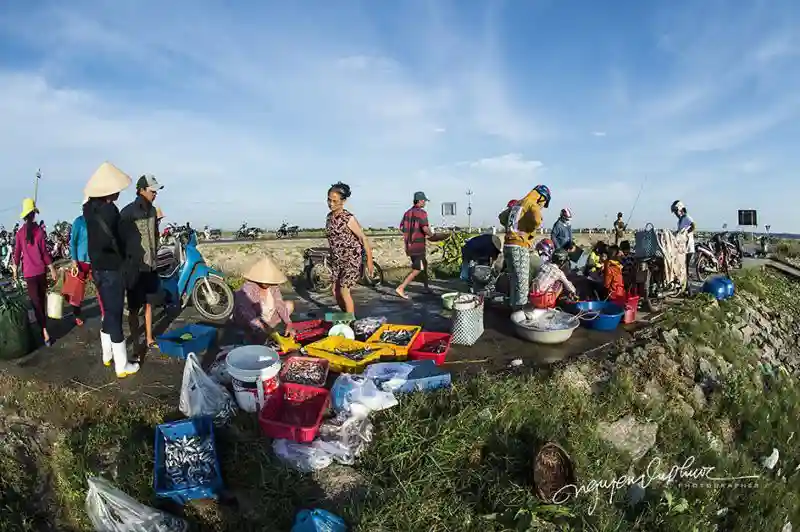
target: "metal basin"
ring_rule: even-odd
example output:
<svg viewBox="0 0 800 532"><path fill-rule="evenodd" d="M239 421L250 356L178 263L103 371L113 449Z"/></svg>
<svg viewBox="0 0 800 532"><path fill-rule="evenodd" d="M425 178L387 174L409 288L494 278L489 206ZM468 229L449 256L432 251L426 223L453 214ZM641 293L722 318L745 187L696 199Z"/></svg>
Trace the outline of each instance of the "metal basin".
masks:
<svg viewBox="0 0 800 532"><path fill-rule="evenodd" d="M518 336L530 342L551 345L564 343L570 339L573 333L580 326L580 321L575 317L561 311L545 309L532 309L511 316ZM546 326L548 319L561 323L564 327L553 328L559 325Z"/></svg>

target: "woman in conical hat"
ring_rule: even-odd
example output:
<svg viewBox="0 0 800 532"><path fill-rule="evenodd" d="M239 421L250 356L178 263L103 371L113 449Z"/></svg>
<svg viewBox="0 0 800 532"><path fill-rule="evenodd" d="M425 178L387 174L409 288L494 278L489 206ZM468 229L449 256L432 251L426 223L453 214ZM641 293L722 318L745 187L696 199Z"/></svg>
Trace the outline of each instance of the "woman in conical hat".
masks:
<svg viewBox="0 0 800 532"><path fill-rule="evenodd" d="M54 284L58 279L52 257L46 247L46 234L35 221L38 210L33 199L27 198L23 201L20 217L24 221L24 225L16 232L12 258L12 274L15 281L22 272L37 322L42 331L44 341L47 346L51 345L52 341L47 328L47 316L45 310L45 306L47 291L47 275L48 269ZM21 261L24 265L24 272L19 271Z"/></svg>
<svg viewBox="0 0 800 532"><path fill-rule="evenodd" d="M249 341L261 344L265 343L271 331L283 321L287 335L294 336L291 317L294 310L293 302L283 300L280 290L280 285L286 282L287 278L274 262L269 257L264 257L252 265L244 274L245 282L242 286L234 295L234 309L233 316L234 322L244 330Z"/></svg>
<svg viewBox="0 0 800 532"><path fill-rule="evenodd" d="M119 232L120 214L114 202L118 199L120 192L132 184L131 178L111 163L105 162L93 173L84 190L84 195L91 199L84 205L83 210L88 239L88 253L94 278L103 307L101 336L102 358L104 365L110 366L113 361L117 378L123 378L139 371L139 363L129 363L122 326L125 292L129 283L125 265L125 248Z"/></svg>

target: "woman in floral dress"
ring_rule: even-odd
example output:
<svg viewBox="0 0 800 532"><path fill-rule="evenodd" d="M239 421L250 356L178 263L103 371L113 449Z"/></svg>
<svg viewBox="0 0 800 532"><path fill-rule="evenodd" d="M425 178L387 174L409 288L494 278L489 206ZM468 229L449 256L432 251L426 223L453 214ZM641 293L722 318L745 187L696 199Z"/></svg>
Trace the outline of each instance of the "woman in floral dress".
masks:
<svg viewBox="0 0 800 532"><path fill-rule="evenodd" d="M350 187L344 183L338 182L329 189L327 201L330 212L327 217L326 229L329 245L331 249L331 263L333 274L333 293L340 308L343 312L354 313L354 304L351 293L351 288L358 283L363 274L364 260L364 253L366 253L366 264L367 272L371 278L373 274L372 251L368 240L355 216L343 207L351 194Z"/></svg>

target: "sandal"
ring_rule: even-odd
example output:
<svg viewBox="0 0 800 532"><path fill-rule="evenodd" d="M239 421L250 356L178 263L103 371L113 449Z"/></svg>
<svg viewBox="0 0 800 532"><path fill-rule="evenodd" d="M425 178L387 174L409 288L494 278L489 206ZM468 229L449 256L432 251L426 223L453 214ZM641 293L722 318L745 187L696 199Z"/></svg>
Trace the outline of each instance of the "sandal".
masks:
<svg viewBox="0 0 800 532"><path fill-rule="evenodd" d="M147 344L147 349L150 350L159 350L159 346L157 342L155 341L152 342Z"/></svg>

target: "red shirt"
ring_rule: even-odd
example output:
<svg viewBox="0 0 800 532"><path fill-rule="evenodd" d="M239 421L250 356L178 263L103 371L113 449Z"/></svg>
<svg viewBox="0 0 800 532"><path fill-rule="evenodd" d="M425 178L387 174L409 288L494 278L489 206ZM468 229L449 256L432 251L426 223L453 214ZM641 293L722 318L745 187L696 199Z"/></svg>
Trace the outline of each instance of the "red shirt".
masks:
<svg viewBox="0 0 800 532"><path fill-rule="evenodd" d="M427 213L424 209L417 207L413 207L404 213L399 229L403 232L406 253L409 257L422 256L426 255L426 236L423 229L429 226Z"/></svg>

